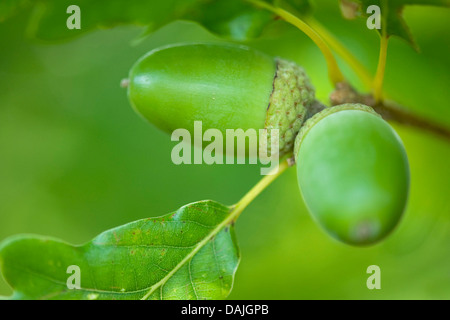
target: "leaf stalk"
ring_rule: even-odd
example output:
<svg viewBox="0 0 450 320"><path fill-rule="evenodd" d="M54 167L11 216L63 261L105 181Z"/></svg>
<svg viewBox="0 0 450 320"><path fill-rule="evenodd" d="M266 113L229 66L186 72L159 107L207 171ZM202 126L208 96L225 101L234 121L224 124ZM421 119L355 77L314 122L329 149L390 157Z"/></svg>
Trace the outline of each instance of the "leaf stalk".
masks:
<svg viewBox="0 0 450 320"><path fill-rule="evenodd" d="M233 217L233 221L235 221L246 207L268 186L281 175L284 171L290 167L289 159L293 156L291 154L287 159L282 162L278 167L273 169L270 173L263 178L246 194L233 206L233 213L230 215Z"/></svg>

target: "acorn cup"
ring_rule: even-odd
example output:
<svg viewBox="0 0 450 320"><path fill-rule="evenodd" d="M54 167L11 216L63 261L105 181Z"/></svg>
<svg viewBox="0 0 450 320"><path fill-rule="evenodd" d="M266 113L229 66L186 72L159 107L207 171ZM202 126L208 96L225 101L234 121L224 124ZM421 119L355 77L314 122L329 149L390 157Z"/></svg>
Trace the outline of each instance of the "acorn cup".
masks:
<svg viewBox="0 0 450 320"><path fill-rule="evenodd" d="M171 133L176 129L183 128L194 134L194 121L202 121L202 130L217 129L225 136L227 129L255 129L259 135L259 129L267 129L267 143L270 151L270 129L279 129L279 155L292 151L296 136L314 99L314 89L303 69L294 63L281 59L272 57L244 46L225 44L211 44L199 43L174 45L153 50L137 61L130 71L128 92L129 100L139 114L162 130Z"/></svg>
<svg viewBox="0 0 450 320"><path fill-rule="evenodd" d="M399 137L389 124L368 106L357 104L346 104L328 108L316 114L305 122L295 141L295 149L298 183L305 203L314 219L333 237L348 244L357 245L367 245L375 243L386 237L400 221L406 205L409 189L409 166L405 149Z"/></svg>

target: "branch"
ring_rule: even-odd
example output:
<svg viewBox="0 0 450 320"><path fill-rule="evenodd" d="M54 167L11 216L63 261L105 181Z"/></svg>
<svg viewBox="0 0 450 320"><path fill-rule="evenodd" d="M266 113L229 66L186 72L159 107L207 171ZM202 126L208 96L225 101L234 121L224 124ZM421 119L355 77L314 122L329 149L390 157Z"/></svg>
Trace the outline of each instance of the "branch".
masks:
<svg viewBox="0 0 450 320"><path fill-rule="evenodd" d="M345 82L342 82L336 85L336 89L330 94L330 101L332 105L337 105L345 103L361 103L373 107L375 111L379 113L386 121L392 121L404 125L421 129L439 136L450 141L450 128L444 126L435 122L421 117L410 112L398 104L392 101L381 101L377 102L371 94L360 94L355 89Z"/></svg>

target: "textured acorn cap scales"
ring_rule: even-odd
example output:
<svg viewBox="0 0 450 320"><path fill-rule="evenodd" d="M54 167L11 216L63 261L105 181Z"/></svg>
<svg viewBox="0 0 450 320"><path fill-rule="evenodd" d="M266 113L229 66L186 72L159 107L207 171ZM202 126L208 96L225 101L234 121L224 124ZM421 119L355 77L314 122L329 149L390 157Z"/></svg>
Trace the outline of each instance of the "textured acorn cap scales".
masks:
<svg viewBox="0 0 450 320"><path fill-rule="evenodd" d="M310 118L304 123L295 139L294 154L296 162L298 161L297 156L299 152L300 146L304 138L314 125L324 118L332 114L340 111L351 110L356 110L368 112L377 116L381 118L381 116L377 113L370 107L362 104L343 104L337 106L325 108L325 109L317 113Z"/></svg>
<svg viewBox="0 0 450 320"><path fill-rule="evenodd" d="M309 108L315 100L315 90L310 81L303 68L292 62L281 59L276 59L277 69L274 79L273 86L273 90L270 98L266 116L265 129L268 129L268 141L270 141L270 129L279 129L279 153L282 155L292 150L295 138L301 127Z"/></svg>

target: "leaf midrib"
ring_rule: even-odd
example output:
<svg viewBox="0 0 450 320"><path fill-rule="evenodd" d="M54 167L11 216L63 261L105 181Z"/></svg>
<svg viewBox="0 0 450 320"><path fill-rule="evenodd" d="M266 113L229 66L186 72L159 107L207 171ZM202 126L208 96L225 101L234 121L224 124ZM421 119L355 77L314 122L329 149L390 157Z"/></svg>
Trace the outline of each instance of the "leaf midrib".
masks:
<svg viewBox="0 0 450 320"><path fill-rule="evenodd" d="M235 215L239 213L236 208L230 209L231 211L228 217L221 222L223 223L218 224L206 237L196 245L192 251L182 260L165 276L158 282L149 288L149 292L142 297L141 300L147 300L149 296L155 292L159 287L164 285L177 271L189 261L193 258L198 251L205 246L208 241L210 240L218 233L227 225L232 221Z"/></svg>
<svg viewBox="0 0 450 320"><path fill-rule="evenodd" d="M232 222L236 215L240 213L236 205L231 207L227 207L230 214L208 234L199 242L196 245L190 246L194 248L168 273L159 281L153 285L149 287L131 291L122 292L82 287L77 290L88 292L109 294L113 295L132 294L148 291L140 300L147 300L157 289L161 287L178 271L198 253L206 244L226 226ZM65 283L51 277L49 277L18 265L10 265L14 268L52 282L57 285L65 285ZM81 246L76 249L84 248ZM181 247L185 249L190 247Z"/></svg>

